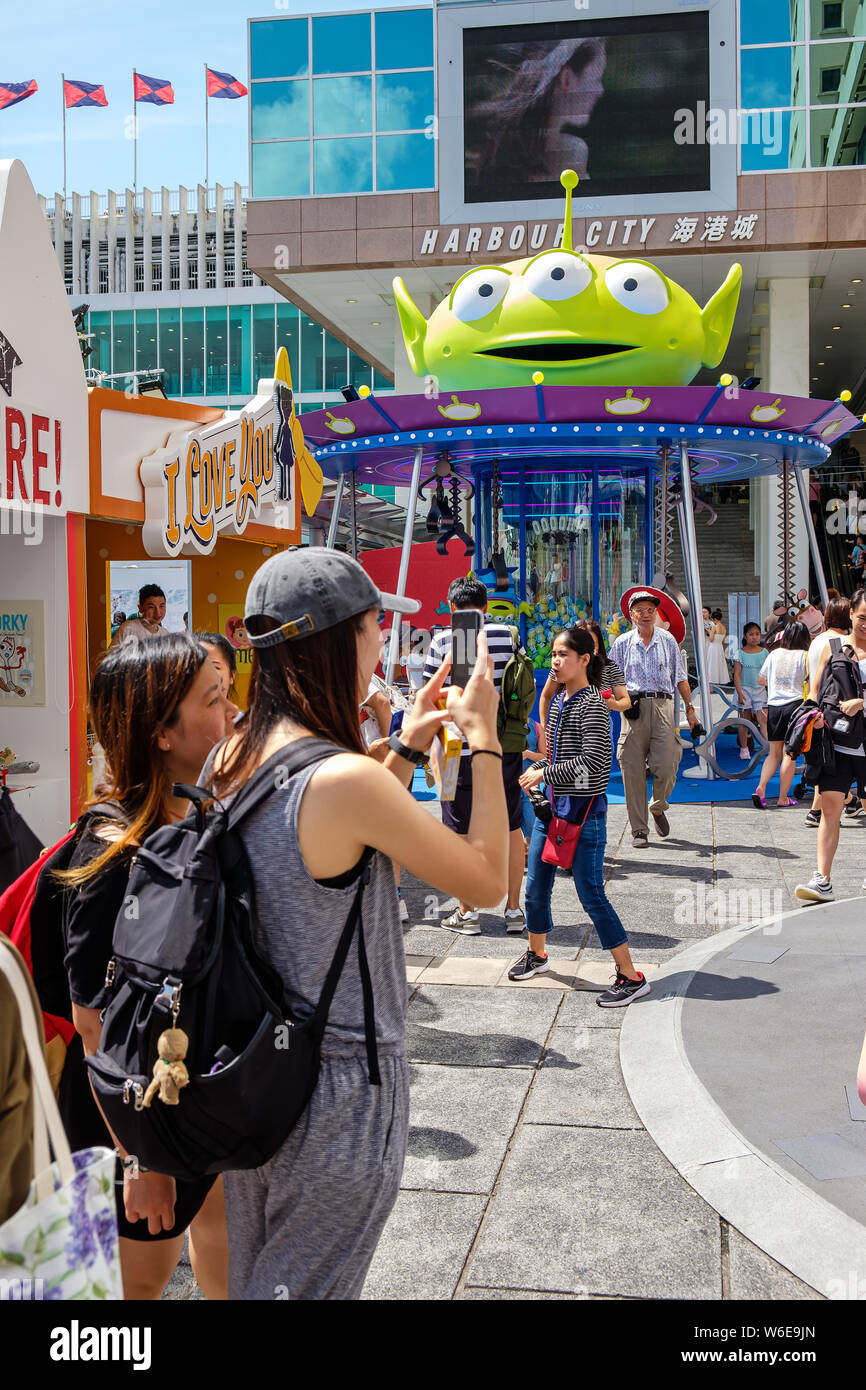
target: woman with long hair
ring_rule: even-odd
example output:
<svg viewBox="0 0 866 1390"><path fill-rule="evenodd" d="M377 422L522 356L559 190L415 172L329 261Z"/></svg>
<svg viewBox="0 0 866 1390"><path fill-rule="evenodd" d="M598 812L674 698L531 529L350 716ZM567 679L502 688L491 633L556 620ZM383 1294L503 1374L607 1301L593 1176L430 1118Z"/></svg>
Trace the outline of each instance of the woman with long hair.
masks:
<svg viewBox="0 0 866 1390"><path fill-rule="evenodd" d="M205 758L224 736L227 708L218 675L204 648L185 634L165 634L158 640L131 640L111 648L94 671L90 695L90 719L107 758L106 780L88 804L111 804L115 816L88 818L73 853L69 868L56 876L64 888L65 961L74 1022L87 1056L99 1049L100 1013L111 997L107 972L115 920L126 904L127 879L134 850L151 831L185 817L189 802L173 796L172 783L195 784ZM222 1182L211 1177L188 1183L137 1167L112 1135L123 1164L117 1214L125 1298L151 1300L160 1298L181 1256L185 1229L190 1228L190 1257L199 1285L208 1298L226 1298L228 1257ZM106 1144L107 1129L88 1085L82 1059L70 1057L75 1075L65 1079L64 1118L75 1147Z"/></svg>
<svg viewBox="0 0 866 1390"><path fill-rule="evenodd" d="M554 793L554 813L582 826L571 873L582 906L592 920L602 946L610 951L617 971L613 985L596 999L604 1007L624 1006L649 992L649 984L632 962L626 932L604 889L604 850L606 842L607 787L612 759L610 720L598 688L602 665L592 632L576 625L555 637L552 652L552 675L561 688L552 703L547 733L548 758L522 775L520 784L526 791L545 782ZM522 980L549 970L545 940L554 927L550 906L556 868L542 859L547 833L547 826L538 819L531 838L525 898L529 948L509 972L509 979Z"/></svg>
<svg viewBox="0 0 866 1390"><path fill-rule="evenodd" d="M484 906L498 905L506 891L508 836L497 727L498 700L482 631L475 670L465 689L449 687L446 708L472 750L474 795L468 836L458 837L427 813L406 791L446 715L437 707L449 662L419 691L384 766L365 755L357 713L381 654L380 608L406 612L392 596L382 596L358 563L340 552L314 548L273 556L255 575L246 599L246 629L254 651L248 710L233 736L213 757L213 792L223 801L237 793L267 760L311 736L329 741L335 754L285 780L239 827L254 881L256 948L281 978L295 1017L310 1018L363 875L362 936L372 987L380 1084L371 1084L368 1068L360 950L357 936L344 966L326 1024L319 1079L307 1109L275 1155L259 1169L226 1174L231 1298L317 1300L357 1298L400 1183L408 1131L408 1072L405 1041L407 987L392 859L439 891Z"/></svg>
<svg viewBox="0 0 866 1390"><path fill-rule="evenodd" d="M835 764L832 771L826 770L819 776L818 787L821 797L821 818L818 830L817 867L809 881L795 887L795 896L802 901L833 901L831 870L838 842L841 818L849 788L854 787L856 796L866 799L866 735L863 692L866 688L866 589L860 587L852 596L850 603L851 636L841 638L841 653L847 660L849 689L861 692L832 706L822 698L822 682L831 654L830 642L825 646L810 679L810 698L821 706L821 717L832 733Z"/></svg>
<svg viewBox="0 0 866 1390"><path fill-rule="evenodd" d="M758 685L767 687L767 738L771 746L762 766L759 783L751 799L758 809L765 809L767 804L766 791L768 783L780 767L778 808L795 807L799 803L788 795L795 771L795 761L783 750L789 723L794 710L803 702L807 652L811 641L808 629L802 622L790 621L784 628L777 647L772 650L757 677Z"/></svg>

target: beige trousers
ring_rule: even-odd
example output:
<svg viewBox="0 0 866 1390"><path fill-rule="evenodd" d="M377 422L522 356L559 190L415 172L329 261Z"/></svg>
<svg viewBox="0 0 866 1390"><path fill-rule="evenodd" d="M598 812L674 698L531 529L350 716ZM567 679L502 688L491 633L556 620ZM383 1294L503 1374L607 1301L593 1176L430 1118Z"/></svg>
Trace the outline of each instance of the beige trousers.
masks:
<svg viewBox="0 0 866 1390"><path fill-rule="evenodd" d="M648 806L646 768L650 768L653 775L653 795L649 810L655 814L662 814L669 808L667 799L674 785L682 751L673 721L674 701L644 698L640 701L638 720L630 721L622 717L622 729L617 749L617 756L622 774L628 816L633 835L648 833Z"/></svg>

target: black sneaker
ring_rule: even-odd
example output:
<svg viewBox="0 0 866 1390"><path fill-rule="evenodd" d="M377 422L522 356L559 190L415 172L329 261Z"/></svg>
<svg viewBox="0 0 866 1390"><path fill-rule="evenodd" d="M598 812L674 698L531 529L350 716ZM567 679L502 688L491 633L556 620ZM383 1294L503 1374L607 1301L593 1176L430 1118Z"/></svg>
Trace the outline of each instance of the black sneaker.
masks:
<svg viewBox="0 0 866 1390"><path fill-rule="evenodd" d="M853 799L844 805L843 811L845 819L850 820L854 820L862 816L863 813L860 801L856 799Z"/></svg>
<svg viewBox="0 0 866 1390"><path fill-rule="evenodd" d="M524 954L509 970L508 975L509 980L523 980L549 970L549 959L547 955L541 957L529 948Z"/></svg>
<svg viewBox="0 0 866 1390"><path fill-rule="evenodd" d="M650 986L643 974L636 981L618 972L613 986L598 996L597 1005L604 1007L614 1007L628 1005L635 999L650 993Z"/></svg>
<svg viewBox="0 0 866 1390"><path fill-rule="evenodd" d="M807 825L814 828L820 826L821 816L821 809L812 809L807 814L805 821Z"/></svg>

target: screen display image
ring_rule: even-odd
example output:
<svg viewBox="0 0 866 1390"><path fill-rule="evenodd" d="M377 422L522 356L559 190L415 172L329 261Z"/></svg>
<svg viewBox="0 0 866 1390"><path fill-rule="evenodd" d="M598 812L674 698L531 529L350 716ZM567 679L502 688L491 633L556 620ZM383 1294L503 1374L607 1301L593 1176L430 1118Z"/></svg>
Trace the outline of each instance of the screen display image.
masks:
<svg viewBox="0 0 866 1390"><path fill-rule="evenodd" d="M581 181L579 197L696 191L710 187L710 151L707 143L677 144L677 112L687 109L694 113L709 108L710 66L708 13L695 13L467 29L463 33L464 138L464 192L467 205L557 197L561 170L576 169Z"/></svg>
<svg viewBox="0 0 866 1390"><path fill-rule="evenodd" d="M138 617L138 593L144 585L157 584L166 596L166 613L161 625L168 632L191 631L191 587L190 564L188 560L167 560L106 561L109 600L107 615L109 642L124 622Z"/></svg>

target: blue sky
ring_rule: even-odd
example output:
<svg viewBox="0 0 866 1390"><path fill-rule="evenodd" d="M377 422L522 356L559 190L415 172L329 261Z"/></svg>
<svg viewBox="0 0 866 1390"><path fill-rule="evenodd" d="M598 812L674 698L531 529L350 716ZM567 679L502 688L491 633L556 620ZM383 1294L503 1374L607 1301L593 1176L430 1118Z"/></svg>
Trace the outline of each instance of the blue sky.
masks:
<svg viewBox="0 0 866 1390"><path fill-rule="evenodd" d="M326 0L310 4L287 0L150 0L137 4L93 4L91 0L5 0L8 12L15 3L15 22L3 21L0 80L20 82L35 78L40 89L32 98L0 112L0 159L21 158L38 192L49 195L62 189L62 131L61 76L105 85L109 106L67 111L67 192L122 190L133 183L133 145L126 135L132 110L132 70L171 81L175 94L174 106L160 107L139 103L138 187L193 187L204 179L204 63L247 82L247 19L364 8L357 0ZM248 99L209 101L210 182L248 184ZM378 0L375 9L410 4L413 0Z"/></svg>

